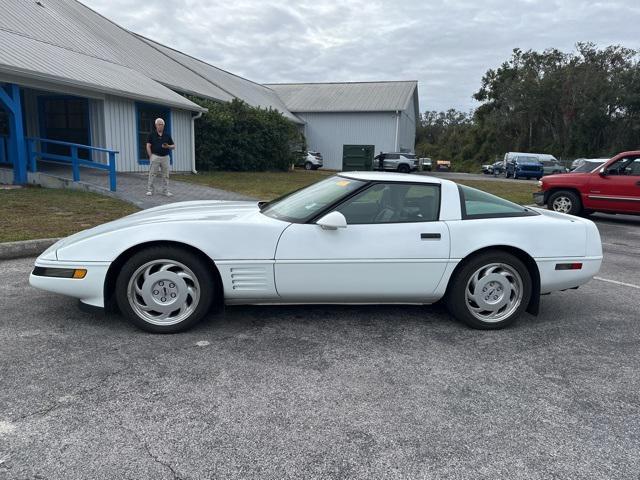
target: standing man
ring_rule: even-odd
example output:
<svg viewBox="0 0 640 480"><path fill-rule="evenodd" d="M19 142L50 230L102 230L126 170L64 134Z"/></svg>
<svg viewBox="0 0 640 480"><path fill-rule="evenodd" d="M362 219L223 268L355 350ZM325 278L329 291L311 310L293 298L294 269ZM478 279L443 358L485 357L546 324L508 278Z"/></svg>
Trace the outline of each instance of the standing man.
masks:
<svg viewBox="0 0 640 480"><path fill-rule="evenodd" d="M150 133L147 139L146 149L150 162L148 185L146 195L151 196L154 191L154 182L159 170L161 170L163 181L163 194L168 197L172 196L168 189L169 185L169 180L170 150L175 149L175 145L170 135L164 131L165 123L162 118L155 119L155 130Z"/></svg>

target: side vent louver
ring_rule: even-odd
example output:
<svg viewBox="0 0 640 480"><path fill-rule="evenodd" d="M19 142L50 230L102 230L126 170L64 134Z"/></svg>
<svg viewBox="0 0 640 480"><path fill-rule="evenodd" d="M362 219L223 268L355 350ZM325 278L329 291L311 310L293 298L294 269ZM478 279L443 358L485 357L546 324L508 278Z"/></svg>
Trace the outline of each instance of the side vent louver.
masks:
<svg viewBox="0 0 640 480"><path fill-rule="evenodd" d="M230 269L232 282L232 289L239 291L263 291L268 289L267 270L266 268L258 267L241 268L235 267Z"/></svg>

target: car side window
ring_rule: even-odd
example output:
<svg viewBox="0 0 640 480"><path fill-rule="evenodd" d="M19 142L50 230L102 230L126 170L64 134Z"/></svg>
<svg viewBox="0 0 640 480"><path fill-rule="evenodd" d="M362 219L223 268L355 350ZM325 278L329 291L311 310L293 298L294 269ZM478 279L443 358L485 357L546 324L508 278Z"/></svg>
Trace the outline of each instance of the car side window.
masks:
<svg viewBox="0 0 640 480"><path fill-rule="evenodd" d="M396 160L400 158L400 155L398 154L386 154L385 157L385 159L392 160Z"/></svg>
<svg viewBox="0 0 640 480"><path fill-rule="evenodd" d="M348 224L374 224L420 222L434 221L438 220L440 204L440 185L428 184L377 183L347 200L336 209L345 216Z"/></svg>
<svg viewBox="0 0 640 480"><path fill-rule="evenodd" d="M539 215L535 211L480 190L462 185L458 185L461 203L462 217L464 219L497 218L507 217L530 216Z"/></svg>
<svg viewBox="0 0 640 480"><path fill-rule="evenodd" d="M640 176L640 157L628 157L620 159L607 168L607 175L619 175Z"/></svg>

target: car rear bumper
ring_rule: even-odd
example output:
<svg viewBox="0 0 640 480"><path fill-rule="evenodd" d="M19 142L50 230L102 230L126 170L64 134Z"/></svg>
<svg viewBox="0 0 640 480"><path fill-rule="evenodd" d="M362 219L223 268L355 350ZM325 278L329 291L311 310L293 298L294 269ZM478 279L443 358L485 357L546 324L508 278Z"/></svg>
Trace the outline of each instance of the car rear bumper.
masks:
<svg viewBox="0 0 640 480"><path fill-rule="evenodd" d="M588 282L599 272L603 256L594 256L592 257L580 257L541 259L536 260L540 275L540 279L541 293L549 293L555 291L570 289L575 288ZM574 270L556 270L558 264L571 264L573 263L580 263L582 268Z"/></svg>

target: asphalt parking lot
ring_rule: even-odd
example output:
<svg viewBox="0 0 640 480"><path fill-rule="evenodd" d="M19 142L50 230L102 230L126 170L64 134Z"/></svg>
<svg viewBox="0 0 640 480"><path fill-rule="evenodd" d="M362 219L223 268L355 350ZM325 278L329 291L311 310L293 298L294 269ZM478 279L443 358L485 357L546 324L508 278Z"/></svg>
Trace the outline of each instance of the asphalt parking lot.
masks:
<svg viewBox="0 0 640 480"><path fill-rule="evenodd" d="M440 306L392 306L234 307L185 334L158 336L137 331L118 317L82 313L72 299L34 290L26 284L33 258L0 263L0 478L171 478L190 479L215 478L280 478L624 479L639 478L640 466L640 218L596 216L604 244L605 262L597 279L577 290L545 296L539 317L525 316L512 328L495 332L472 331L453 321Z"/></svg>

